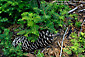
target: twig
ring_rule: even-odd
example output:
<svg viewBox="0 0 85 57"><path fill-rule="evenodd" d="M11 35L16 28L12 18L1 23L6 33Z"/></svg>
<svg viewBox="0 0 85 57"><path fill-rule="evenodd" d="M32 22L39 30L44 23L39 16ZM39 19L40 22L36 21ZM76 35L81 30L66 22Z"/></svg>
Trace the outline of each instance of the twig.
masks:
<svg viewBox="0 0 85 57"><path fill-rule="evenodd" d="M53 37L59 36L61 34L59 33L55 34L52 34Z"/></svg>
<svg viewBox="0 0 85 57"><path fill-rule="evenodd" d="M60 48L61 48L59 41L57 42Z"/></svg>
<svg viewBox="0 0 85 57"><path fill-rule="evenodd" d="M83 6L81 3L80 5L69 11L68 13L72 13L74 11L78 9L78 8Z"/></svg>
<svg viewBox="0 0 85 57"><path fill-rule="evenodd" d="M52 1L52 3L56 3L54 2L61 3L67 3L71 1Z"/></svg>
<svg viewBox="0 0 85 57"><path fill-rule="evenodd" d="M76 3L69 2L68 5L72 6L76 6Z"/></svg>
<svg viewBox="0 0 85 57"><path fill-rule="evenodd" d="M78 11L79 13L85 11L85 9L80 10Z"/></svg>
<svg viewBox="0 0 85 57"><path fill-rule="evenodd" d="M85 1L73 1L73 3L76 3L85 4Z"/></svg>
<svg viewBox="0 0 85 57"><path fill-rule="evenodd" d="M63 43L66 33L68 29L68 26L67 28L64 35L63 36L62 43L61 44L61 48L60 57L61 57L62 53Z"/></svg>
<svg viewBox="0 0 85 57"><path fill-rule="evenodd" d="M41 52L43 53L46 49L45 47Z"/></svg>
<svg viewBox="0 0 85 57"><path fill-rule="evenodd" d="M71 2L69 1L52 1L52 3L56 3L55 2L58 4L66 4L67 5Z"/></svg>
<svg viewBox="0 0 85 57"><path fill-rule="evenodd" d="M72 1L74 2L70 1L52 1L52 3L56 3L55 2L59 3L63 2L61 3L70 3L68 2L76 3L85 4L85 2L83 1Z"/></svg>
<svg viewBox="0 0 85 57"><path fill-rule="evenodd" d="M78 9L78 8L83 6L83 4L80 4L80 5L69 11L68 13L72 13L74 11ZM53 1L52 3L56 2L59 3L61 2L67 4L65 3L71 4L71 2L69 1ZM73 5L73 4L72 3L72 5ZM74 4L74 6L75 6L75 5ZM85 10L85 9L84 8L84 10Z"/></svg>
<svg viewBox="0 0 85 57"><path fill-rule="evenodd" d="M81 33L82 29L81 27L79 34ZM81 25L82 26L85 21L85 19Z"/></svg>

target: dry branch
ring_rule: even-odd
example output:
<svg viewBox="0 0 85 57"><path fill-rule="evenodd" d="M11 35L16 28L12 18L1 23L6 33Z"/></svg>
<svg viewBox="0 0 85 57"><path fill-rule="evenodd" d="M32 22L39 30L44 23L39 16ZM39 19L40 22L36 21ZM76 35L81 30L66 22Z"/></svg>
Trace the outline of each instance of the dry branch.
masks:
<svg viewBox="0 0 85 57"><path fill-rule="evenodd" d="M80 10L78 11L79 13L85 11L85 9Z"/></svg>
<svg viewBox="0 0 85 57"><path fill-rule="evenodd" d="M61 44L61 48L60 57L61 57L62 53L63 43L66 33L68 29L68 26L63 36L62 43Z"/></svg>
<svg viewBox="0 0 85 57"><path fill-rule="evenodd" d="M69 11L68 13L72 13L74 11L78 9L78 8L83 6L83 4L80 4L80 5Z"/></svg>

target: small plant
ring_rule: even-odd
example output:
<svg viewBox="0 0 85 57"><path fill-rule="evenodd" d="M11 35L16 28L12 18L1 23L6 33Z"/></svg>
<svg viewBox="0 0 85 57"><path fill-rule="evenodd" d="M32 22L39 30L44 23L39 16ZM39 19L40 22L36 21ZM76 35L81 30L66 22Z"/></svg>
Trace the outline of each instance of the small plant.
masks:
<svg viewBox="0 0 85 57"><path fill-rule="evenodd" d="M72 26L72 21L70 20L66 21L70 24L67 25L65 22L65 18L69 18L71 15L71 18L75 17L76 18L75 14L73 15L70 14L69 16L68 11L71 9L68 9L69 7L65 5L60 5L62 4L58 5L56 4L58 3L48 3L44 1L45 2L41 2L41 7L40 8L36 7L33 8L33 12L29 11L31 12L24 12L21 14L22 18L18 20L18 23L23 25L24 27L24 23L26 27L27 26L24 30L19 31L18 35L24 35L25 36L29 38L27 39L33 39L34 42L39 35L38 29L39 30L47 29L52 32L57 33L56 29L60 28L58 27L63 27L65 24L67 26L71 24ZM33 35L31 36L28 37L28 35ZM21 33L22 32L24 33Z"/></svg>
<svg viewBox="0 0 85 57"><path fill-rule="evenodd" d="M76 22L75 25L77 28L81 27L81 22Z"/></svg>
<svg viewBox="0 0 85 57"><path fill-rule="evenodd" d="M12 56L10 57L15 56L23 56L23 51L22 53L20 45L15 48L16 47L13 47L11 39L12 35L12 33L10 33L9 29L4 29L4 33L2 34L0 34L0 39L1 41L0 46L1 46L5 47L2 49L4 53L5 56Z"/></svg>
<svg viewBox="0 0 85 57"><path fill-rule="evenodd" d="M1 27L6 27L6 28L9 27L9 26L17 23L18 19L20 19L21 18L21 13L26 12L26 11L28 12L30 10L31 11L32 7L38 6L36 0L33 1L30 1L30 0L25 0L24 2L23 0L0 0L0 29ZM6 24L8 24L7 26ZM31 7L31 6L33 6ZM24 9L23 9L24 8ZM5 25L6 25L6 26Z"/></svg>
<svg viewBox="0 0 85 57"><path fill-rule="evenodd" d="M44 54L39 52L41 51L39 50L37 54L37 57L44 57Z"/></svg>
<svg viewBox="0 0 85 57"><path fill-rule="evenodd" d="M71 55L72 53L72 51L77 55L80 57L82 57L80 56L84 57L83 52L85 52L85 33L81 32L79 38L76 33L72 33L71 36L72 37L71 42L73 45L74 46L70 46L64 49L64 50L66 53Z"/></svg>

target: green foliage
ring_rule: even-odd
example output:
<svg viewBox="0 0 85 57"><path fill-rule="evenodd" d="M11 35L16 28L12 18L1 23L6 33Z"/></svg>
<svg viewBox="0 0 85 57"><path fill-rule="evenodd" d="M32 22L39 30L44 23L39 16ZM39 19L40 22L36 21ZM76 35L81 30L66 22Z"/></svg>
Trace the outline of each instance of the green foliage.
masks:
<svg viewBox="0 0 85 57"><path fill-rule="evenodd" d="M84 55L81 53L85 52L85 33L81 32L79 38L76 33L72 33L71 36L73 39L71 39L71 43L74 45L63 50L68 54L72 54L72 51L76 54L83 57ZM68 48L69 48L69 49L68 50Z"/></svg>
<svg viewBox="0 0 85 57"><path fill-rule="evenodd" d="M21 14L24 12L30 12L28 11L32 12L33 10L32 9L33 7L37 7L38 5L37 6L37 1L35 0L29 1L31 0L23 0L25 1L21 0L0 0L0 29L3 30L3 28L6 28L13 24L19 23L16 21L19 21L17 20L21 18ZM35 34L37 33L38 34L37 30L36 32L32 32ZM33 28L37 27L38 26L34 26ZM37 20L38 20L38 19L37 18ZM36 23L36 20L35 21ZM33 29L32 28L32 30L33 30ZM26 31L26 30L25 29L25 31ZM22 33L23 33L23 32L22 31ZM18 32L18 34L19 34L19 33Z"/></svg>
<svg viewBox="0 0 85 57"><path fill-rule="evenodd" d="M44 57L44 54L39 52L41 51L39 50L37 54L37 57Z"/></svg>
<svg viewBox="0 0 85 57"><path fill-rule="evenodd" d="M59 1L70 1L68 0L56 0Z"/></svg>
<svg viewBox="0 0 85 57"><path fill-rule="evenodd" d="M67 48L63 49L63 51L64 51L68 54L72 54L71 50Z"/></svg>
<svg viewBox="0 0 85 57"><path fill-rule="evenodd" d="M25 1L21 0L0 0L0 41L1 39L0 47L1 49L1 46L5 48L3 48L4 54L4 55L12 57L15 56L19 56L17 57L23 56L24 53L21 51L21 47L19 46L15 47L17 48L13 47L11 37L12 39L12 33L10 33L10 31L6 28L10 27L10 25L17 23L18 19L21 18L21 13L25 12L25 11L29 12L29 9L31 12L31 8L37 6L36 1L36 0L33 1L33 2L29 0L23 0ZM4 29L4 34L3 32Z"/></svg>
<svg viewBox="0 0 85 57"><path fill-rule="evenodd" d="M13 47L11 39L12 35L12 33L10 33L9 29L4 29L4 33L2 34L0 34L0 39L1 41L0 46L1 46L5 47L2 49L4 53L4 55L12 57L13 56L23 56L24 53L21 51L21 46L20 45L15 48L16 47Z"/></svg>
<svg viewBox="0 0 85 57"><path fill-rule="evenodd" d="M5 26L6 23L7 24L9 25L17 23L17 21L20 17L21 19L21 13L25 12L25 11L29 12L29 9L31 12L31 8L37 6L37 4L36 0L33 0L33 2L29 0L23 0L25 1L21 0L0 0L0 27L4 26L4 27L8 27L10 26Z"/></svg>
<svg viewBox="0 0 85 57"><path fill-rule="evenodd" d="M81 22L77 22L76 21L75 26L79 28L80 26L81 28Z"/></svg>
<svg viewBox="0 0 85 57"><path fill-rule="evenodd" d="M21 34L28 37L28 34L33 34L37 36L38 38L39 34L38 30L41 29L39 30L47 29L52 32L57 33L56 29L60 27L63 27L63 24L67 24L64 22L66 20L64 19L70 17L70 15L72 16L72 18L76 15L71 15L71 14L69 15L68 16L68 11L71 9L68 9L69 7L65 5L60 5L62 4L58 5L56 4L58 3L48 3L44 1L45 2L41 2L41 7L40 8L36 7L33 8L33 12L29 11L31 12L24 12L20 15L23 17L19 19L18 22L20 24L24 25L24 24L28 27L30 28L28 30L26 27L26 30L21 31L17 34L20 35L21 35ZM71 24L72 21L70 20L67 21ZM32 36L30 37L34 39L34 36ZM21 33L22 32L24 33Z"/></svg>
<svg viewBox="0 0 85 57"><path fill-rule="evenodd" d="M63 27L64 25L69 26L67 25L71 25L73 24L71 20L69 20L66 22L70 24L66 24L65 22L66 20L64 19L71 17L71 19L77 20L77 18L75 14L72 15L71 13L69 16L68 11L71 9L68 6L60 4L61 5L57 5L57 3L48 3L44 1L42 2L41 0L41 4L39 9L37 3L37 1L35 0L0 0L0 38L1 42L0 45L3 47L4 55L12 57L14 56L18 56L19 57L24 55L24 54L21 50L21 49L20 45L15 48L14 46L13 48L12 41L12 35L13 35L8 28L12 25L16 24L21 25L19 28L14 30L16 33L16 31L20 32L16 34L19 35L23 35L27 37L29 41L30 39L33 43L38 38L39 34L38 30L48 29L51 32L57 33L58 31L55 30L58 29L60 27L64 28ZM43 55L39 50L38 55L39 56L43 57ZM77 23L75 24L78 26L80 26ZM24 27L25 25L25 29Z"/></svg>

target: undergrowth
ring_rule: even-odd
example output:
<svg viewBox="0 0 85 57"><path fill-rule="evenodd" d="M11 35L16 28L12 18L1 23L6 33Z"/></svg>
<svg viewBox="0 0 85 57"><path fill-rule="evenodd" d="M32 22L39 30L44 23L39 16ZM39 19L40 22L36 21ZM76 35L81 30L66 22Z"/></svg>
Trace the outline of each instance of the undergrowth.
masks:
<svg viewBox="0 0 85 57"><path fill-rule="evenodd" d="M48 3L44 1L41 1L40 8L38 8L38 4L37 4L36 0L31 1L29 0L23 0L25 1L21 0L1 0L0 3L0 45L3 51L5 56L9 56L11 57L16 56L20 57L21 56L26 56L26 53L23 53L20 46L17 46L16 48L12 46L13 33L8 29L11 26L15 24L20 25L22 26L18 27L21 29L17 29L17 28L14 30L15 32L18 31L17 35L23 35L27 37L27 39L32 41L33 43L36 39L37 41L37 39L39 35L39 30L47 29L51 31L50 32L58 33L56 32L58 32L57 29L62 28L63 28L65 24L65 26L71 25L73 24L72 21L73 18L76 22L77 20L77 15L75 14L68 14L68 11L71 10L67 5L65 5L59 4L59 5L56 3ZM41 56L38 54L40 54L40 50L37 55ZM79 23L74 24L77 26L78 24Z"/></svg>
<svg viewBox="0 0 85 57"><path fill-rule="evenodd" d="M70 40L73 45L71 46L66 47L64 50L67 54L72 55L72 52L79 56L80 57L84 57L85 55L84 56L85 48L85 33L81 32L79 37L75 32L73 33L71 33L71 35L72 39Z"/></svg>

